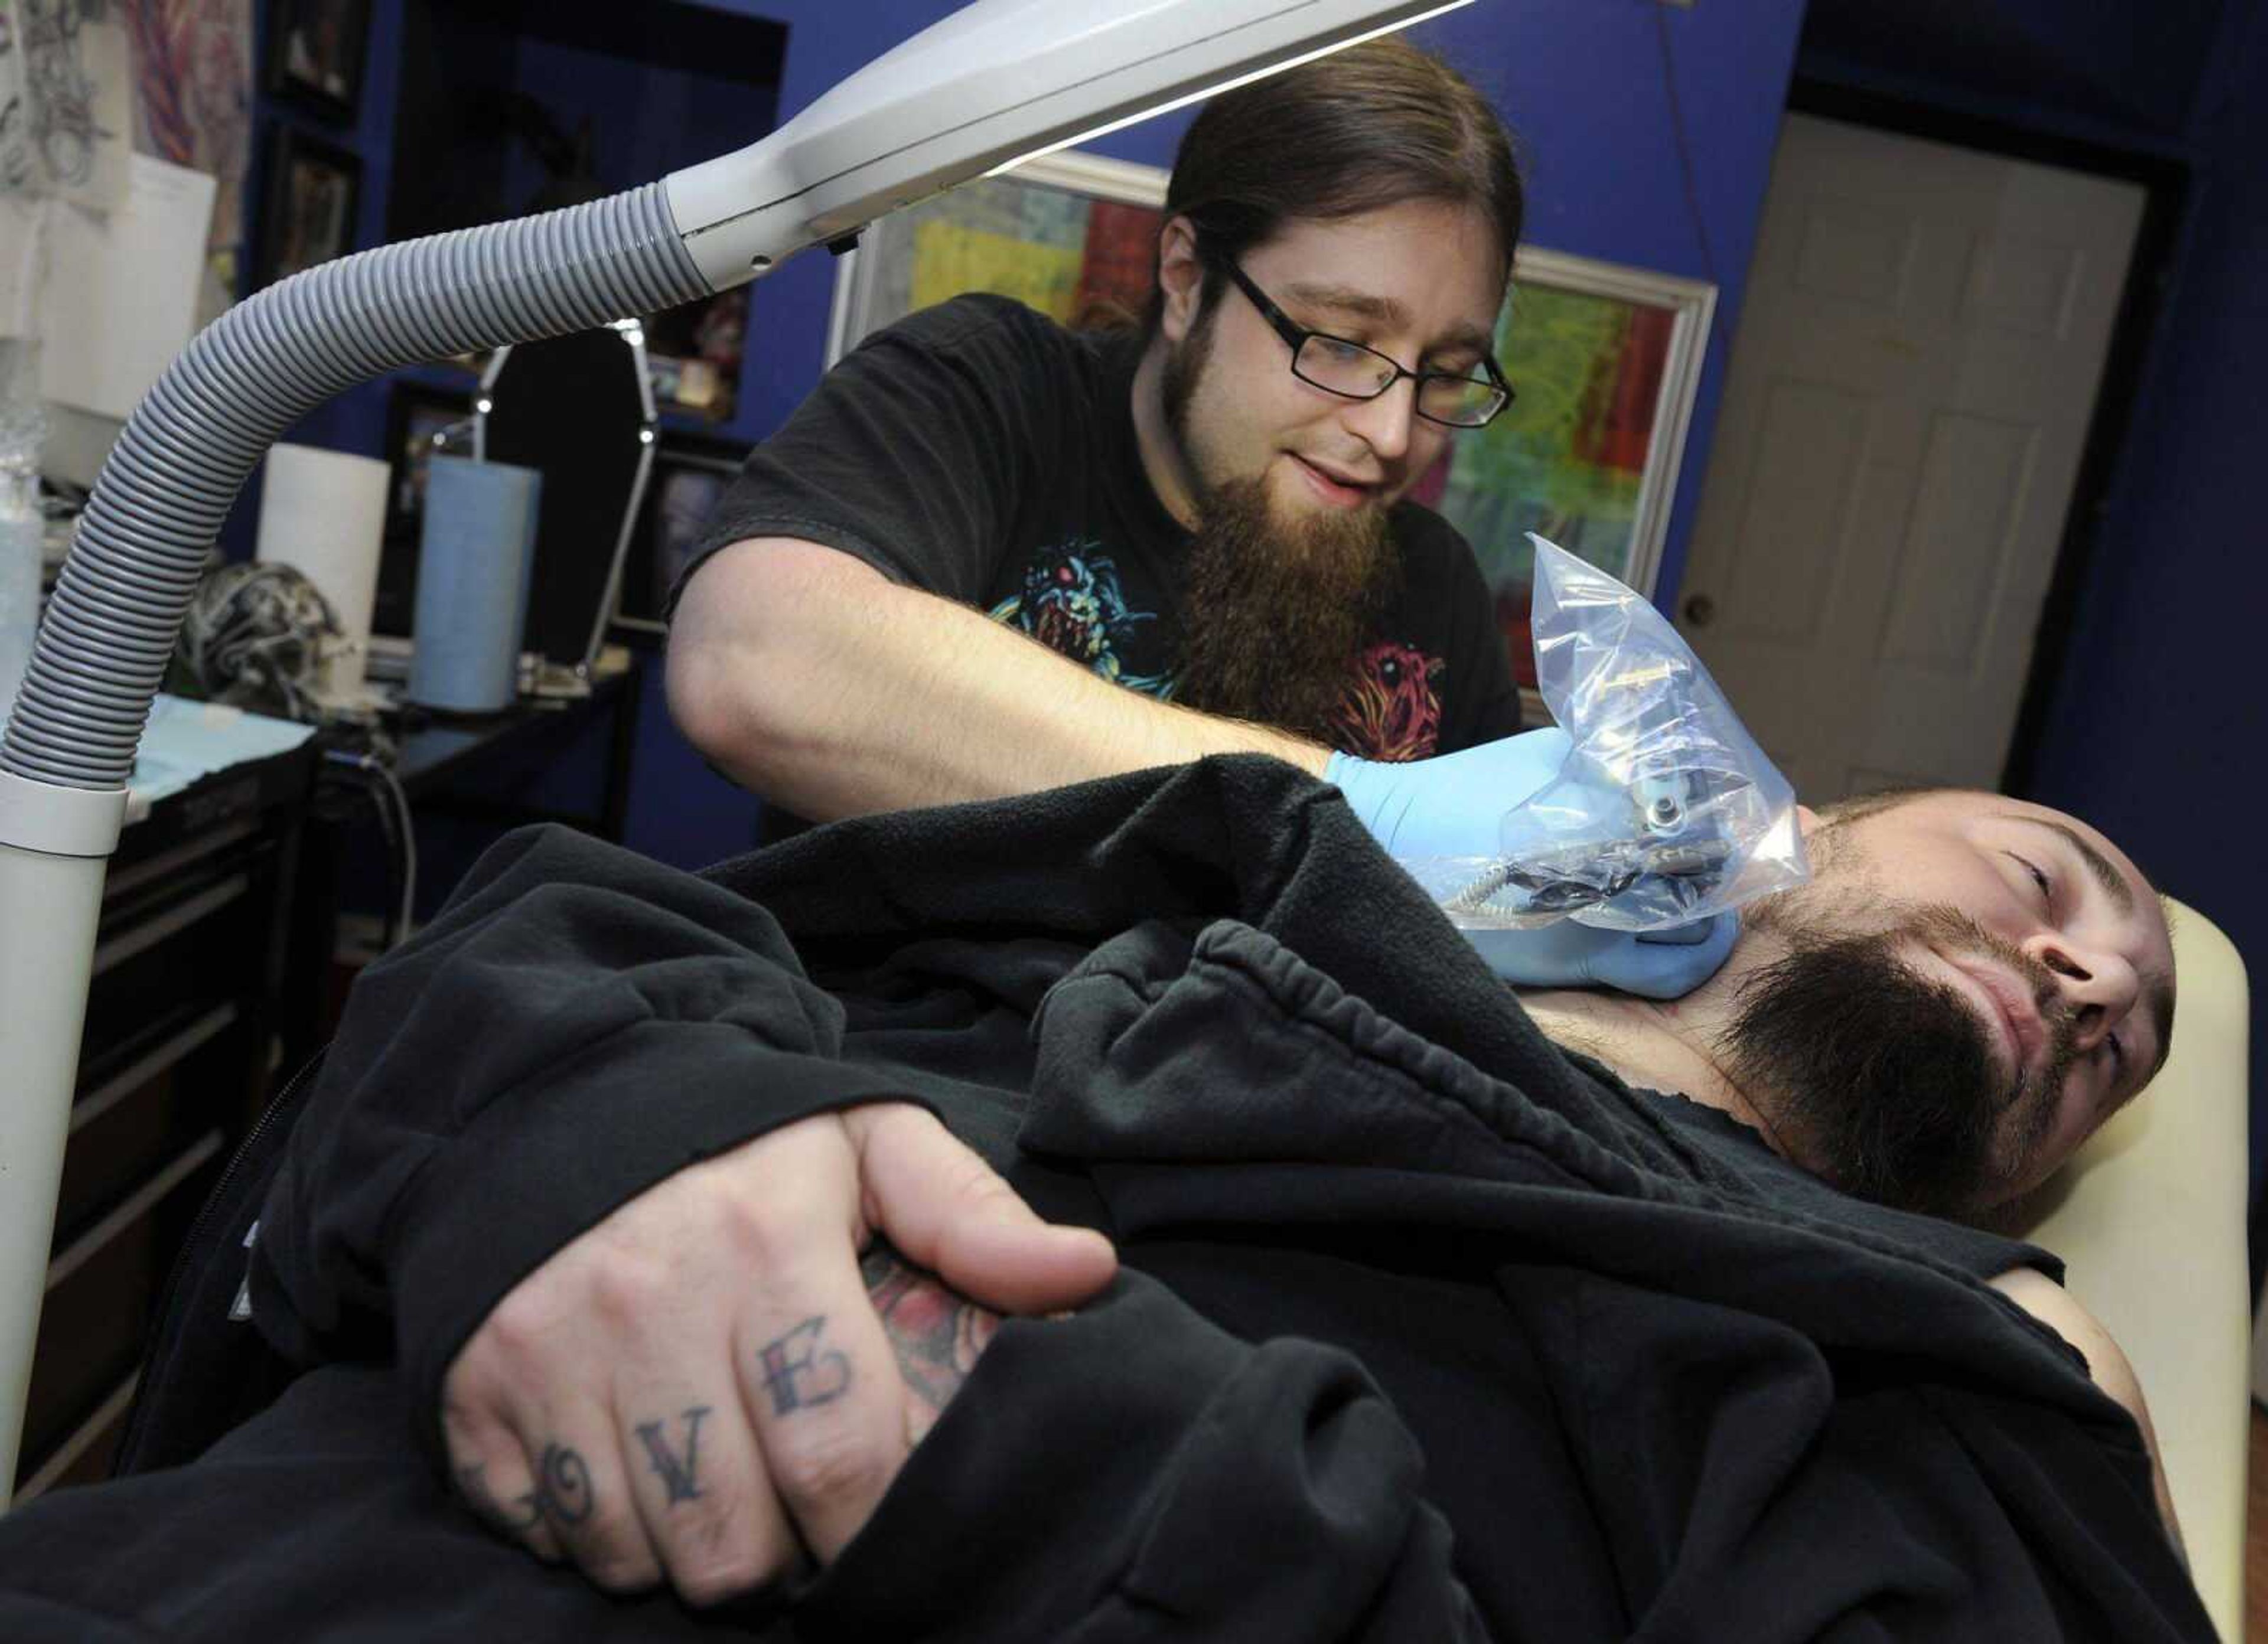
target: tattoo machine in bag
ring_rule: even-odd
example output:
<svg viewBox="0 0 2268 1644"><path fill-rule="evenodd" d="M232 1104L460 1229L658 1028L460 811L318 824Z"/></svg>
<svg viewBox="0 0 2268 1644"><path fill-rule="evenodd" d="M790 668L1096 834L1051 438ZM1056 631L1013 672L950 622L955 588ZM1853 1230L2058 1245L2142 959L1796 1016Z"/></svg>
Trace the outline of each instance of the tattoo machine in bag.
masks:
<svg viewBox="0 0 2268 1644"><path fill-rule="evenodd" d="M1707 918L1805 882L1809 875L1792 789L1749 735L1690 648L1652 604L1617 580L1533 533L1535 555L1533 621L1539 690L1572 745L1555 779L1505 813L1498 856L1409 859L1403 863L1461 928L1532 928L1565 918L1608 930L1647 933Z"/></svg>

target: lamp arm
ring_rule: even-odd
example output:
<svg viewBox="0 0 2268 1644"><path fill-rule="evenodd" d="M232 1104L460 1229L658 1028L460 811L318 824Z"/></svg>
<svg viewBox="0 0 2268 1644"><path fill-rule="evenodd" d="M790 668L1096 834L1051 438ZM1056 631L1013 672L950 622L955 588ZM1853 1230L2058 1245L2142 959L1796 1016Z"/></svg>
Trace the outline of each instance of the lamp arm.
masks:
<svg viewBox="0 0 2268 1644"><path fill-rule="evenodd" d="M275 440L305 415L348 388L403 365L598 327L623 316L668 309L708 293L657 183L586 205L364 252L306 271L239 304L199 334L136 407L99 477L49 606L0 751L0 771L45 784L93 789L121 789L209 549L239 490Z"/></svg>

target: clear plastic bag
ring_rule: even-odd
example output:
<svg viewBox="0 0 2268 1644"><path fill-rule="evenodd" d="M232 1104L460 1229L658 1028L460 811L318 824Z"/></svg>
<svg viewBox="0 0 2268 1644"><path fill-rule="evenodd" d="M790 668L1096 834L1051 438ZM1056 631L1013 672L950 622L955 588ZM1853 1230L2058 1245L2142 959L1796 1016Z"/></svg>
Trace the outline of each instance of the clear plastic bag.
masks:
<svg viewBox="0 0 2268 1644"><path fill-rule="evenodd" d="M1498 858L1434 858L1403 862L1457 924L1468 928L1530 928L1565 918L1605 929L1645 933L1705 918L1804 882L1810 877L1791 788L1746 731L1720 691L1672 625L1632 589L1532 533L1536 553L1532 624L1541 694L1572 745L1556 778L1504 815Z"/></svg>

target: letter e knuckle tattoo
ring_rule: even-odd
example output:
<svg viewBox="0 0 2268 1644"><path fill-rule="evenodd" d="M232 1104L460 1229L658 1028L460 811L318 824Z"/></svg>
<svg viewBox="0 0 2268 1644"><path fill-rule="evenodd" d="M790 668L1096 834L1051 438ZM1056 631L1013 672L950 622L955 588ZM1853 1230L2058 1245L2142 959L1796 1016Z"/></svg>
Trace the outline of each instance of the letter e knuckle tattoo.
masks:
<svg viewBox="0 0 2268 1644"><path fill-rule="evenodd" d="M843 1352L820 1345L826 1321L824 1315L810 1317L761 1348L759 1358L764 1388L775 1414L784 1417L803 1409L830 1404L849 1390L854 1377L850 1361Z"/></svg>

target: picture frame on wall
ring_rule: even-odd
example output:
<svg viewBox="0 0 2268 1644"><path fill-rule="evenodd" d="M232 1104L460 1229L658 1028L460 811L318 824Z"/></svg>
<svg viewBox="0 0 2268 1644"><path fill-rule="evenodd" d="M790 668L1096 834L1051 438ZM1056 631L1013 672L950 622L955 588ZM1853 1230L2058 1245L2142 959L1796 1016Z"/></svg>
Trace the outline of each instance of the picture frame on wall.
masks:
<svg viewBox="0 0 2268 1644"><path fill-rule="evenodd" d="M875 221L864 231L858 247L840 259L827 351L829 366L866 336L912 312L969 290L1010 295L1071 327L1139 317L1152 288L1155 243L1162 224L1167 172L1070 150L1029 159L1010 174L988 178Z"/></svg>
<svg viewBox="0 0 2268 1644"><path fill-rule="evenodd" d="M1532 723L1549 718L1535 687L1531 620L1535 532L1651 598L1656 591L1674 499L1713 318L1714 284L1538 247L1524 246L1516 253L1512 289L1497 326L1496 352L1517 397L1487 428L1457 435L1442 460L1410 493L1454 525L1472 546L1494 604L1494 614Z"/></svg>
<svg viewBox="0 0 2268 1644"><path fill-rule="evenodd" d="M1650 597L1653 595L1717 298L1714 285L1629 266L1523 246L1497 331L1497 355L1518 397L1487 429L1457 434L1440 463L1413 487L1410 496L1440 512L1468 539L1482 568L1531 723L1542 721L1529 628L1534 531ZM1112 310L1138 319L1149 294L1168 172L1066 150L875 222L838 268L827 356L830 365L871 333L917 310L969 290L1009 294L1071 325Z"/></svg>
<svg viewBox="0 0 2268 1644"><path fill-rule="evenodd" d="M271 0L268 86L272 94L342 123L352 123L359 114L372 11L370 0Z"/></svg>
<svg viewBox="0 0 2268 1644"><path fill-rule="evenodd" d="M363 163L353 152L280 123L273 130L268 158L268 185L260 263L262 284L271 284L354 249Z"/></svg>

